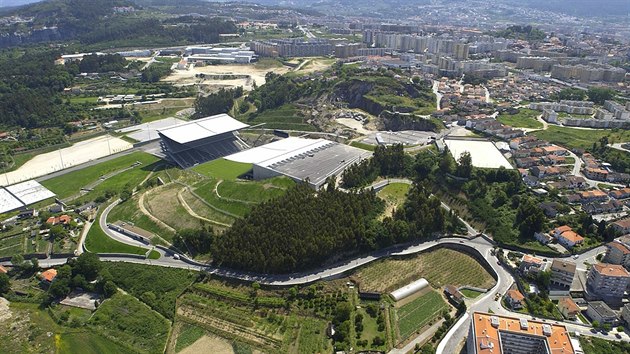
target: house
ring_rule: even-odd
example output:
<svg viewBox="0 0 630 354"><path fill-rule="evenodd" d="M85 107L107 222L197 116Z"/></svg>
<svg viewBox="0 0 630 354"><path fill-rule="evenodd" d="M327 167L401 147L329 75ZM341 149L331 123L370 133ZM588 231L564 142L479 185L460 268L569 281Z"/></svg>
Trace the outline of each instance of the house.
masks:
<svg viewBox="0 0 630 354"><path fill-rule="evenodd" d="M53 206L49 207L48 211L51 213L55 214L64 212L65 210L64 206L60 204L54 204Z"/></svg>
<svg viewBox="0 0 630 354"><path fill-rule="evenodd" d="M626 269L630 269L630 246L618 241L614 241L610 242L606 245L607 251L603 261L610 264L621 265L625 267Z"/></svg>
<svg viewBox="0 0 630 354"><path fill-rule="evenodd" d="M583 191L579 193L582 201L582 203L592 202L597 201L602 201L600 202L607 201L608 197L606 193L600 190L590 190L588 191Z"/></svg>
<svg viewBox="0 0 630 354"><path fill-rule="evenodd" d="M588 317L593 321L597 321L601 324L608 324L612 326L616 325L618 319L616 314L605 302L599 301L592 301L588 303L587 312Z"/></svg>
<svg viewBox="0 0 630 354"><path fill-rule="evenodd" d="M548 146L546 146L542 147L542 149L546 155L550 155L561 156L565 155L569 152L566 149L558 146L552 145Z"/></svg>
<svg viewBox="0 0 630 354"><path fill-rule="evenodd" d="M535 166L529 169L531 174L540 178L559 175L562 173L562 169L558 167L548 166Z"/></svg>
<svg viewBox="0 0 630 354"><path fill-rule="evenodd" d="M583 237L572 230L569 230L564 232L557 237L558 243L569 249L584 242L584 238Z"/></svg>
<svg viewBox="0 0 630 354"><path fill-rule="evenodd" d="M50 284L53 282L57 275L57 270L51 268L41 273L39 277L40 277L40 279L43 283Z"/></svg>
<svg viewBox="0 0 630 354"><path fill-rule="evenodd" d="M600 214L605 214L619 212L623 210L623 202L616 200L611 200L604 203L592 203L586 204L582 206L583 211L591 215Z"/></svg>
<svg viewBox="0 0 630 354"><path fill-rule="evenodd" d="M551 231L556 238L558 237L563 233L567 231L571 231L572 229L571 227L567 225L563 225L563 226L558 227Z"/></svg>
<svg viewBox="0 0 630 354"><path fill-rule="evenodd" d="M525 157L521 158L515 158L515 162L517 166L518 167L525 168L529 168L534 166L538 164L540 159L539 158L531 157Z"/></svg>
<svg viewBox="0 0 630 354"><path fill-rule="evenodd" d="M0 274L7 274L8 272L8 271L4 266L0 265Z"/></svg>
<svg viewBox="0 0 630 354"><path fill-rule="evenodd" d="M588 167L584 169L584 175L589 179L605 181L607 179L608 175L608 171L600 168L599 168Z"/></svg>
<svg viewBox="0 0 630 354"><path fill-rule="evenodd" d="M457 304L461 304L464 300L464 295L453 285L448 285L444 287L444 291L447 296Z"/></svg>
<svg viewBox="0 0 630 354"><path fill-rule="evenodd" d="M566 298L561 298L558 302L558 308L559 310L565 318L571 320L575 320L577 316L580 312L579 306L569 297L564 297Z"/></svg>
<svg viewBox="0 0 630 354"><path fill-rule="evenodd" d="M565 195L564 197L568 203L572 204L576 204L581 202L581 198L580 194L567 194L569 195Z"/></svg>
<svg viewBox="0 0 630 354"><path fill-rule="evenodd" d="M626 188L619 189L617 190L613 190L608 193L611 198L618 199L625 199L630 197L630 188L626 187Z"/></svg>
<svg viewBox="0 0 630 354"><path fill-rule="evenodd" d="M17 218L21 220L23 219L27 219L29 218L38 216L38 211L34 209L26 209L28 210L21 211L17 216Z"/></svg>
<svg viewBox="0 0 630 354"><path fill-rule="evenodd" d="M575 274L576 268L576 264L568 261L558 260L560 259L554 259L551 266L551 283L563 287L570 288L573 282Z"/></svg>
<svg viewBox="0 0 630 354"><path fill-rule="evenodd" d="M535 176L529 175L527 175L523 177L523 182L529 187L537 187L539 184L539 178Z"/></svg>
<svg viewBox="0 0 630 354"><path fill-rule="evenodd" d="M623 183L630 181L630 174L624 173L612 172L610 173L609 173L606 179L606 181L610 182Z"/></svg>
<svg viewBox="0 0 630 354"><path fill-rule="evenodd" d="M544 263L542 259L531 255L525 254L522 258L519 266L519 270L524 274L537 273L543 269L544 269Z"/></svg>
<svg viewBox="0 0 630 354"><path fill-rule="evenodd" d="M571 187L570 183L568 181L564 180L559 180L561 181L554 181L547 183L548 186L555 189L570 189Z"/></svg>
<svg viewBox="0 0 630 354"><path fill-rule="evenodd" d="M630 217L619 220L615 221L616 222L611 223L613 229L618 232L623 234L627 234L630 233Z"/></svg>
<svg viewBox="0 0 630 354"><path fill-rule="evenodd" d="M567 161L566 160L563 156L549 155L541 158L541 162L542 161L544 165L556 165L563 164Z"/></svg>
<svg viewBox="0 0 630 354"><path fill-rule="evenodd" d="M64 214L65 215L63 215L56 217L50 217L47 219L47 223L53 225L53 226L59 224L65 225L69 224L72 220L73 219L69 216Z"/></svg>
<svg viewBox="0 0 630 354"><path fill-rule="evenodd" d="M573 189L579 189L584 188L588 186L586 179L580 176L576 176L570 175L572 176L568 176L564 179L569 183L569 187Z"/></svg>
<svg viewBox="0 0 630 354"><path fill-rule="evenodd" d="M523 308L523 303L525 299L525 298L521 292L515 289L514 289L507 291L506 297L506 301L509 306L514 310L518 310L522 308Z"/></svg>
<svg viewBox="0 0 630 354"><path fill-rule="evenodd" d="M543 211L547 217L554 218L558 215L558 210L563 206L559 203L555 202L543 202L539 204L539 206Z"/></svg>
<svg viewBox="0 0 630 354"><path fill-rule="evenodd" d="M553 238L553 237L546 233L540 232L535 232L534 235L535 239L539 241L541 244L545 245L549 243Z"/></svg>

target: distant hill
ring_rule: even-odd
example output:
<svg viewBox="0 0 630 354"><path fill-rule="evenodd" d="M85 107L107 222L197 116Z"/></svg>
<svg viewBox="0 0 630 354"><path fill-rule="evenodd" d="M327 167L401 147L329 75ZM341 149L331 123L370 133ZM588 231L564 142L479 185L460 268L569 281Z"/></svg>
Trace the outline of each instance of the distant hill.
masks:
<svg viewBox="0 0 630 354"><path fill-rule="evenodd" d="M0 8L9 7L15 7L33 3L38 2L43 0L0 0Z"/></svg>

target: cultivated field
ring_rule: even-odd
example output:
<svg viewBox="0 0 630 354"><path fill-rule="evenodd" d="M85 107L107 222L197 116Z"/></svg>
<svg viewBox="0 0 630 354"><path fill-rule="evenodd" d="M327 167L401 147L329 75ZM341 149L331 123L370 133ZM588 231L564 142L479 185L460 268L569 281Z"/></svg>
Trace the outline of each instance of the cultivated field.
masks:
<svg viewBox="0 0 630 354"><path fill-rule="evenodd" d="M0 175L0 185L8 185L35 178L87 162L132 148L131 144L121 139L112 137L107 135L79 142L69 147L61 149L57 151L37 155L14 171Z"/></svg>
<svg viewBox="0 0 630 354"><path fill-rule="evenodd" d="M448 310L449 306L438 292L432 290L397 309L398 327L401 340L405 340L414 332L420 329L439 316L443 310Z"/></svg>
<svg viewBox="0 0 630 354"><path fill-rule="evenodd" d="M489 288L494 284L494 280L486 270L473 258L465 253L445 248L402 258L392 258L372 263L356 272L352 277L359 283L362 291L371 291L387 293L392 291L421 278L426 278L434 288L440 288L450 284L458 286L466 285L483 288Z"/></svg>

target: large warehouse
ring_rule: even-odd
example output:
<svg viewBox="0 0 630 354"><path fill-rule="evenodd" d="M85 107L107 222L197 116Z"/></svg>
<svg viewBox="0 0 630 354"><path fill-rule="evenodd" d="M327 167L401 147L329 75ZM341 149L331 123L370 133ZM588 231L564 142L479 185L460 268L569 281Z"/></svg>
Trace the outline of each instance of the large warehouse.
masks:
<svg viewBox="0 0 630 354"><path fill-rule="evenodd" d="M309 185L314 189L318 189L325 184L327 178L334 175L339 176L349 166L371 156L371 152L323 139L309 139L294 137L277 141L231 155L226 157L227 160L253 164L253 173L254 179L263 179L283 175L293 179L298 182L308 180Z"/></svg>
<svg viewBox="0 0 630 354"><path fill-rule="evenodd" d="M158 131L161 141L161 149L167 157L181 167L186 168L238 152L249 147L237 136L237 131L250 126L224 114L219 114L163 129Z"/></svg>
<svg viewBox="0 0 630 354"><path fill-rule="evenodd" d="M10 212L47 199L54 197L56 195L34 180L24 182L5 187L0 187L0 213Z"/></svg>

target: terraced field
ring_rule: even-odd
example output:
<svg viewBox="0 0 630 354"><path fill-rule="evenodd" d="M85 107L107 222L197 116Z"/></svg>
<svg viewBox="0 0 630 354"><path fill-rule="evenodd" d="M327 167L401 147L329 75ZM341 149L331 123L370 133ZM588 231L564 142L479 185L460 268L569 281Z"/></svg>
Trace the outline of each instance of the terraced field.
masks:
<svg viewBox="0 0 630 354"><path fill-rule="evenodd" d="M432 290L397 309L399 335L401 340L405 340L415 332L440 315L442 311L448 309L448 305L439 293L433 290Z"/></svg>

